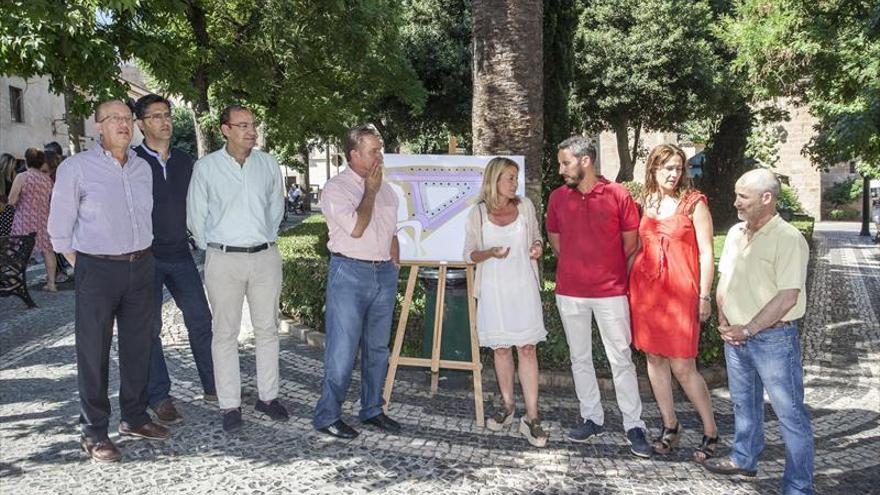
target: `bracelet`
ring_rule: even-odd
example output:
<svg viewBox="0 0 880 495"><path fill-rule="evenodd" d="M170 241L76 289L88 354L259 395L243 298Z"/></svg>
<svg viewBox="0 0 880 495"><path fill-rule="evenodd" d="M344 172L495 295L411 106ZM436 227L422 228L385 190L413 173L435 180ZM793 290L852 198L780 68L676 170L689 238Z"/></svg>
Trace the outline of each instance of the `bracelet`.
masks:
<svg viewBox="0 0 880 495"><path fill-rule="evenodd" d="M711 301L711 296L709 295L702 295L698 297L700 298L698 299L709 302Z"/></svg>
<svg viewBox="0 0 880 495"><path fill-rule="evenodd" d="M747 325L746 325L742 327L743 332L746 338L747 339L751 338L753 335L749 330Z"/></svg>

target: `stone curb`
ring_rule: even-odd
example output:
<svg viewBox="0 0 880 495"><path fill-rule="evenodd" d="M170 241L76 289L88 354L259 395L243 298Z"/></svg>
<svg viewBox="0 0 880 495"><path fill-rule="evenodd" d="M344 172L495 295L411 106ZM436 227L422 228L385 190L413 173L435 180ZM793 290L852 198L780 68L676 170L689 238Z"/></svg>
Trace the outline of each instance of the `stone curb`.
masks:
<svg viewBox="0 0 880 495"><path fill-rule="evenodd" d="M279 330L280 335L289 335L304 343L315 348L324 349L325 335L321 332L313 330L286 316L282 316L280 321ZM553 370L542 370L539 374L539 387L574 389L573 377L570 372ZM726 387L727 382L726 368L716 366L699 370L710 389ZM609 376L598 376L597 380L600 390L607 394L614 393L613 379ZM638 377L639 390L641 394L653 394L649 380L646 376ZM484 367L483 372L484 383L490 383L495 381L494 370ZM673 386L675 391L683 393L677 381L673 379ZM518 377L514 378L518 382Z"/></svg>

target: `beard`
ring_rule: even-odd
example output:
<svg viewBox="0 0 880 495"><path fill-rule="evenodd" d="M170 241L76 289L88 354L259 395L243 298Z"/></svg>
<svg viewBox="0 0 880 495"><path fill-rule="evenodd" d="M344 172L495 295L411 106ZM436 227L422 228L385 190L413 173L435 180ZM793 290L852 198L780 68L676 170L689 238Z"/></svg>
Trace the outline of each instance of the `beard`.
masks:
<svg viewBox="0 0 880 495"><path fill-rule="evenodd" d="M576 189L585 176L583 169L578 169L578 173L577 173L576 177L571 177L567 175L563 175L565 185L572 189Z"/></svg>

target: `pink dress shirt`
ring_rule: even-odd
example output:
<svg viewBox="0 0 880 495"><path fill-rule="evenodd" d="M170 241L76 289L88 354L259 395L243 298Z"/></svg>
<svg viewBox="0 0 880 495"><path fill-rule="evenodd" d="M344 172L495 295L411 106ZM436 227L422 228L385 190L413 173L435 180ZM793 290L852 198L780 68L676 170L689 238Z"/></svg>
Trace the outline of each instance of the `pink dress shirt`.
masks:
<svg viewBox="0 0 880 495"><path fill-rule="evenodd" d="M338 253L351 258L374 261L386 261L391 259L391 248L392 238L396 233L398 199L389 185L383 182L376 197L371 221L361 237L356 239L350 235L355 226L357 219L356 210L364 194L364 179L348 168L327 182L321 196L320 204L329 228L329 237L328 248L330 252Z"/></svg>

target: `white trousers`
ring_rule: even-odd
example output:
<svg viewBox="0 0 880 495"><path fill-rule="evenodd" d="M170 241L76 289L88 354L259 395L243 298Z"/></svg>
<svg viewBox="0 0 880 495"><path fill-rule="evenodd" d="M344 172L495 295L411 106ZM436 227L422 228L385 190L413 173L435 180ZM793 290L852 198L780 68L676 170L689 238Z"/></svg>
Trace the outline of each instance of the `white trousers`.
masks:
<svg viewBox="0 0 880 495"><path fill-rule="evenodd" d="M213 331L212 350L215 379L220 409L233 409L241 406L241 385L238 338L241 327L243 301L247 298L255 341L257 387L260 400L269 401L277 398L279 391L279 360L278 313L282 277L281 258L275 245L256 253L228 253L209 247L206 254L205 271L205 283L213 318Z"/></svg>
<svg viewBox="0 0 880 495"><path fill-rule="evenodd" d="M632 361L630 345L631 335L629 304L626 296L599 298L582 298L557 295L556 300L568 343L574 381L582 418L600 425L604 425L604 415L592 357L592 318L594 314L611 368L618 406L622 415L625 431L635 427L645 428L645 424L641 419L642 405L639 393L635 366Z"/></svg>

